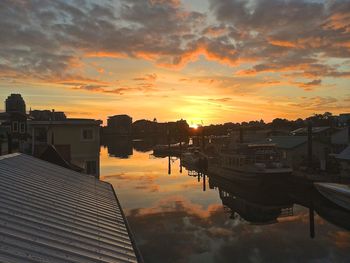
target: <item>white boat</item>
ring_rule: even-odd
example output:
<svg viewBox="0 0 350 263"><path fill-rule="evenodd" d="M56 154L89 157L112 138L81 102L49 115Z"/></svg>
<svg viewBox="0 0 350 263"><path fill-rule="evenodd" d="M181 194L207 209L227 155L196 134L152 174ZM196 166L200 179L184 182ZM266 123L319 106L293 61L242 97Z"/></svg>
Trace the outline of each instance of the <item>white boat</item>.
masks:
<svg viewBox="0 0 350 263"><path fill-rule="evenodd" d="M338 205L348 210L350 210L350 185L331 183L314 183L315 186L320 193L328 199Z"/></svg>

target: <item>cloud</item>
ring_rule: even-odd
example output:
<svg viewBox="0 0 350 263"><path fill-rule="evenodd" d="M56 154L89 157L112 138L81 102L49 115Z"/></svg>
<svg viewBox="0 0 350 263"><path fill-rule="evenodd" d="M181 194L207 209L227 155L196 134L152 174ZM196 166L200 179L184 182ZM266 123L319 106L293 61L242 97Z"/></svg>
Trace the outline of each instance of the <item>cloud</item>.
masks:
<svg viewBox="0 0 350 263"><path fill-rule="evenodd" d="M139 77L133 79L136 81L156 81L158 77L156 73L152 73L154 74L148 74L142 77Z"/></svg>
<svg viewBox="0 0 350 263"><path fill-rule="evenodd" d="M326 97L318 96L314 96L316 97L304 97L298 98L298 102L294 102L289 104L289 105L300 109L301 108L305 110L310 110L318 112L323 111L323 112L328 111L332 111L329 109L339 108L343 108L346 106L343 101L340 100L336 98L330 96Z"/></svg>
<svg viewBox="0 0 350 263"><path fill-rule="evenodd" d="M227 97L223 98L211 99L208 100L214 102L218 102L222 103L229 102L233 99Z"/></svg>
<svg viewBox="0 0 350 263"><path fill-rule="evenodd" d="M307 78L311 80L304 83L304 87L310 86L314 79L350 77L349 64L332 64L329 60L334 58L344 61L350 60L350 31L349 26L350 8L347 1L292 1L270 0L252 1L230 0L209 0L211 12L203 13L191 10L179 0L166 1L162 0L106 0L93 3L87 0L73 1L43 1L39 0L19 1L2 0L0 4L0 33L2 37L0 45L0 78L22 78L53 82L73 76L84 78L83 67L83 58L88 57L132 58L148 60L159 66L179 69L203 55L206 59L234 67L245 63L246 69L238 71L234 75L247 77L267 73L276 73L295 78ZM155 75L136 77L135 81L144 81L142 89L151 88L149 82L157 80ZM123 88L114 90L107 89L106 92L118 94L127 90ZM97 91L98 87L91 87L84 83L82 90L92 90ZM295 80L295 86L301 86L300 80ZM104 87L99 87L102 92Z"/></svg>
<svg viewBox="0 0 350 263"><path fill-rule="evenodd" d="M296 85L297 85L301 88L307 91L313 90L316 87L321 85L322 84L322 80L320 79L317 79L313 80L309 82L304 83L302 82L291 82Z"/></svg>
<svg viewBox="0 0 350 263"><path fill-rule="evenodd" d="M80 90L92 92L96 92L110 94L114 94L121 95L133 93L145 93L154 92L158 90L151 84L147 84L141 83L139 86L135 87L128 87L112 88L108 86L100 85L79 85L72 88L72 90Z"/></svg>

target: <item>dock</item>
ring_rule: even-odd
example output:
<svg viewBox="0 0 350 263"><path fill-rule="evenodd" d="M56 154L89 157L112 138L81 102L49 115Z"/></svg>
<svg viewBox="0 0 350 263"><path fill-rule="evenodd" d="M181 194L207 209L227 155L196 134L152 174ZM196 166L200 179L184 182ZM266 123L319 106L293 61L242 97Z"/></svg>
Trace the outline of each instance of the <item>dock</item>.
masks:
<svg viewBox="0 0 350 263"><path fill-rule="evenodd" d="M142 262L142 258L136 246L131 232L121 206L111 184L101 181L93 176L79 173L24 154L11 154L0 157L0 262L14 263L27 262L45 262L56 263L81 262L86 263L109 262L130 262L137 263Z"/></svg>

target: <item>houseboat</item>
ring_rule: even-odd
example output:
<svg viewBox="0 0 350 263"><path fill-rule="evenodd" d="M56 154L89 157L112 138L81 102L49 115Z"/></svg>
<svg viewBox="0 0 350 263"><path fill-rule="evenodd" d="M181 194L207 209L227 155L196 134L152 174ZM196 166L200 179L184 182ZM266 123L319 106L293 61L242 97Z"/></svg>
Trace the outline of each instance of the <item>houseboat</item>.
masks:
<svg viewBox="0 0 350 263"><path fill-rule="evenodd" d="M209 162L209 173L232 180L243 182L254 182L258 183L264 180L271 179L278 179L290 176L292 172L292 168L285 164L281 158L281 154L278 152L275 144L237 144L233 149L222 149L216 162Z"/></svg>

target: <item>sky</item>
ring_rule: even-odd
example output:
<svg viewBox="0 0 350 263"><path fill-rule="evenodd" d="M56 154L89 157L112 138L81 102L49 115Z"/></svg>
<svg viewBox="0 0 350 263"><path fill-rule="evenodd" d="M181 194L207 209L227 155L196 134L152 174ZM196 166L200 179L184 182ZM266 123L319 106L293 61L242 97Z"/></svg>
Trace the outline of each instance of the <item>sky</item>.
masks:
<svg viewBox="0 0 350 263"><path fill-rule="evenodd" d="M93 118L105 120L108 116L127 113L135 119L155 119L162 121L185 119L191 124L199 123L210 124L264 119L270 121L277 117L293 119L327 111L337 114L350 111L350 1L346 0L244 0L76 0L0 0L0 100L4 100L11 93L21 93L29 109L53 109L66 112L69 117Z"/></svg>

